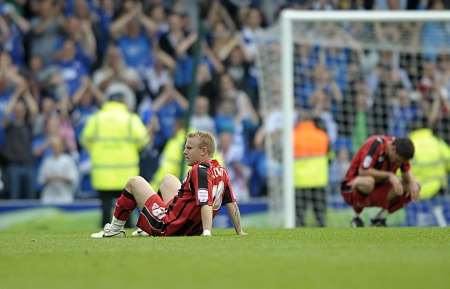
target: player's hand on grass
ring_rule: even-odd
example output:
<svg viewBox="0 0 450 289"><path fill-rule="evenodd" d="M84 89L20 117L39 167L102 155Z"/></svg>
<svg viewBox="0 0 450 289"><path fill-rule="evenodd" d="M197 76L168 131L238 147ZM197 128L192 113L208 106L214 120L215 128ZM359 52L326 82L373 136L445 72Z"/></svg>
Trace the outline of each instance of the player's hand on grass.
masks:
<svg viewBox="0 0 450 289"><path fill-rule="evenodd" d="M202 236L207 237L211 237L212 235L211 231L209 230L205 230L207 229L203 230Z"/></svg>
<svg viewBox="0 0 450 289"><path fill-rule="evenodd" d="M403 195L403 187L400 181L396 175L395 174L391 174L389 178L389 180L393 187L394 193L399 196L402 195Z"/></svg>

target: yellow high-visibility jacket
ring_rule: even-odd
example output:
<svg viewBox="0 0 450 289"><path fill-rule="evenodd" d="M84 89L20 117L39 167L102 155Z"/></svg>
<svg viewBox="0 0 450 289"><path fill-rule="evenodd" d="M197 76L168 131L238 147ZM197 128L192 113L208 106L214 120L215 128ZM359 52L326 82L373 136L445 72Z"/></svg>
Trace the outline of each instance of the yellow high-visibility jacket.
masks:
<svg viewBox="0 0 450 289"><path fill-rule="evenodd" d="M82 133L81 140L81 144L86 148L90 155L92 167L91 174L91 178L94 189L99 190L120 190L125 186L128 179L139 174L139 151L148 142L149 138L146 127L137 115L128 111L126 105L115 101L107 101L97 113L90 117Z"/></svg>

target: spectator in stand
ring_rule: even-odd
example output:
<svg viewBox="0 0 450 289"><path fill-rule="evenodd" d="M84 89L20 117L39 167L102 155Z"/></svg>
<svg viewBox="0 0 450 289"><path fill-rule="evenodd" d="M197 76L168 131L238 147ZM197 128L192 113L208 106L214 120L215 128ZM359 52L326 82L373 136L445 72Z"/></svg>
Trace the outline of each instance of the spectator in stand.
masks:
<svg viewBox="0 0 450 289"><path fill-rule="evenodd" d="M169 17L169 24L170 28L168 32L162 35L159 40L159 46L161 50L171 57L176 64L174 72L174 85L184 96L187 92L187 88L194 78L192 74L192 68L193 62L191 54L192 54L192 46L197 39L197 34L184 31L181 20L181 15L177 13L172 13Z"/></svg>
<svg viewBox="0 0 450 289"><path fill-rule="evenodd" d="M41 198L41 202L45 204L61 204L73 202L76 188L77 189L79 172L75 162L71 156L65 152L62 140L59 137L55 136L50 139L50 143L52 150L52 154L44 158L43 162L38 172L38 181L43 187Z"/></svg>
<svg viewBox="0 0 450 289"><path fill-rule="evenodd" d="M214 135L215 133L215 127L213 118L209 114L209 99L203 96L198 96L196 100L194 114L191 119L191 127L195 130L201 131L205 131L209 132Z"/></svg>
<svg viewBox="0 0 450 289"><path fill-rule="evenodd" d="M352 148L351 142L347 139L343 138L339 138L336 142L334 146L334 150L337 156L331 161L329 168L329 192L333 195L340 195L340 189L341 183L344 179L346 173L350 166L350 152Z"/></svg>
<svg viewBox="0 0 450 289"><path fill-rule="evenodd" d="M32 142L32 124L38 112L37 104L29 92L26 90L19 94L15 95L11 100L5 112L2 125L5 132L5 142L2 148L2 155L7 163L7 171L9 182L9 195L11 199L17 199L21 197L28 198L37 198L33 186L35 174L33 165Z"/></svg>
<svg viewBox="0 0 450 289"><path fill-rule="evenodd" d="M88 73L88 68L81 61L77 59L76 54L77 53L75 44L71 39L66 39L62 44L62 46L56 57L55 67L57 68L56 76L60 76L54 81L61 85L62 83L66 88L67 96L62 96L61 99L66 98L72 98L76 92L82 85L82 80Z"/></svg>
<svg viewBox="0 0 450 289"><path fill-rule="evenodd" d="M146 90L149 97L156 98L160 92L163 87L170 84L173 84L173 79L172 75L175 68L175 63L172 58L168 56L162 51L158 49L155 56L155 61L154 65L144 69L143 72L142 80Z"/></svg>
<svg viewBox="0 0 450 289"><path fill-rule="evenodd" d="M31 9L33 13L38 14L31 21L30 50L31 56L39 55L43 58L45 65L51 64L54 60L53 57L56 51L57 44L62 36L62 31L61 26L63 22L63 18L61 15L61 9L59 1L49 0L42 0L40 1L31 1Z"/></svg>
<svg viewBox="0 0 450 289"><path fill-rule="evenodd" d="M254 7L252 7L246 10L244 8L242 11L242 19L241 38L244 45L245 53L249 56L249 60L253 61L255 59L257 51L257 45L256 38L258 33L262 32L263 25L264 23L264 19L262 11Z"/></svg>
<svg viewBox="0 0 450 289"><path fill-rule="evenodd" d="M337 106L343 99L342 93L336 82L331 76L329 71L321 64L318 64L314 70L314 85L315 89L310 99L310 104L313 109L314 115L320 118L324 124L331 143L336 141L338 132L335 114Z"/></svg>
<svg viewBox="0 0 450 289"><path fill-rule="evenodd" d="M219 134L218 141L218 152L222 155L224 162L224 166L226 167L230 177L231 182L233 186L239 194L237 196L238 200L245 201L249 200L250 194L248 188L248 183L251 172L247 166L243 164L244 152L243 145L235 141L235 135L233 131L223 131Z"/></svg>
<svg viewBox="0 0 450 289"><path fill-rule="evenodd" d="M141 88L141 83L139 75L135 69L125 65L120 49L114 46L109 46L101 68L95 71L93 78L93 82L104 94L109 95L118 92L124 94L125 102L130 110L134 110L136 105L136 92Z"/></svg>
<svg viewBox="0 0 450 289"><path fill-rule="evenodd" d="M89 20L82 20L74 16L66 17L62 27L65 34L65 39L69 39L72 40L75 46L76 53L75 54L75 58L83 64L86 69L89 69L96 60L96 42L94 34Z"/></svg>
<svg viewBox="0 0 450 289"><path fill-rule="evenodd" d="M427 116L429 126L436 128L446 121L450 116L450 103L449 94L444 86L446 74L438 71L436 63L432 60L426 60L423 65L423 73L418 85L418 89L420 93L420 106L425 116ZM443 136L444 140L447 136Z"/></svg>
<svg viewBox="0 0 450 289"><path fill-rule="evenodd" d="M79 143L82 131L89 117L94 114L103 103L105 101L105 97L101 91L91 82L89 78L85 78L81 87L74 96L72 103L71 120L72 124L73 124L77 141Z"/></svg>
<svg viewBox="0 0 450 289"><path fill-rule="evenodd" d="M6 115L6 110L12 99L17 99L18 96L23 94L26 88L26 84L24 80L18 73L17 69L11 62L11 57L5 52L0 52L0 119L3 119ZM0 146L4 141L4 137L3 126L0 130Z"/></svg>
<svg viewBox="0 0 450 289"><path fill-rule="evenodd" d="M25 64L24 37L27 34L31 27L29 22L17 12L16 8L12 4L8 3L0 3L0 36L0 48L3 50L8 52L11 56L13 63L19 67L24 68Z"/></svg>
<svg viewBox="0 0 450 289"><path fill-rule="evenodd" d="M391 111L389 115L389 126L388 133L393 136L400 137L406 137L408 134L408 128L412 123L412 122L421 117L421 112L419 107L415 105L410 98L409 94L406 90L401 87L396 89L396 94L391 101Z"/></svg>
<svg viewBox="0 0 450 289"><path fill-rule="evenodd" d="M94 10L96 18L93 20L96 20L92 23L93 27L94 34L96 41L97 51L97 55L100 56L105 54L110 40L110 26L113 21L114 13L114 0L99 0L97 6L95 6ZM103 59L98 59L96 60L100 61Z"/></svg>
<svg viewBox="0 0 450 289"><path fill-rule="evenodd" d="M158 118L159 126L160 130L156 133L155 138L155 145L160 151L164 145L173 135L174 127L176 118L184 114L188 107L188 103L184 96L176 89L170 84L165 86L160 95L154 100L153 105L153 110L156 114Z"/></svg>
<svg viewBox="0 0 450 289"><path fill-rule="evenodd" d="M62 139L64 146L64 150L72 155L72 157L77 157L77 147L76 143L75 134L71 124L65 116L60 116L61 112L60 112L50 114L45 123L45 127L44 134L38 135L35 136L33 142L33 154L36 160L35 164L39 167L44 157L48 156L52 154L51 143L50 141L52 137L58 137Z"/></svg>
<svg viewBox="0 0 450 289"><path fill-rule="evenodd" d="M230 75L238 88L246 92L249 96L253 105L257 108L259 105L259 100L257 97L257 92L256 79L251 71L252 67L251 62L248 61L241 45L234 48L231 52L227 60L225 61L226 73Z"/></svg>
<svg viewBox="0 0 450 289"><path fill-rule="evenodd" d="M164 7L161 3L157 3L152 6L148 11L147 16L150 20L151 18L154 23L156 28L156 32L154 36L155 40L159 41L159 39L161 36L169 31L169 25L167 17L166 9Z"/></svg>
<svg viewBox="0 0 450 289"><path fill-rule="evenodd" d="M157 27L153 21L143 13L141 3L132 1L125 1L125 6L128 7L121 16L112 23L111 28L111 34L116 40L117 45L122 53L124 61L126 65L135 69L138 71L145 66L152 65L154 60L152 38L156 31Z"/></svg>

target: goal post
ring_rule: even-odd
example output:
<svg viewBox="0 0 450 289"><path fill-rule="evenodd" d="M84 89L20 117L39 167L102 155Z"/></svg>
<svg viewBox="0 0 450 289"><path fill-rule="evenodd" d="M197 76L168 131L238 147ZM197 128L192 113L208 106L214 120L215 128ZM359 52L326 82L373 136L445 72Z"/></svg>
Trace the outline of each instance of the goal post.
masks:
<svg viewBox="0 0 450 289"><path fill-rule="evenodd" d="M384 56L384 52L397 55L401 54L399 68L406 60L414 63L405 65L413 71L403 78L406 68L402 67L403 86L410 90L412 98L417 97L416 85L420 80L419 72L425 70L425 62L432 53L436 57L450 55L450 44L441 46L433 43L426 44L420 34L423 23L440 23L447 26L450 22L450 12L442 11L313 11L283 10L277 25L260 34L257 62L260 82L260 101L263 118L264 126L269 130L266 145L269 166L269 207L271 211L274 225L289 228L295 227L295 209L293 133L294 121L296 114L294 108L301 101L303 91L314 90L314 67L309 63L298 69L295 64L302 60L297 54L298 46L318 47L348 49L348 54L342 62L346 62L348 67L340 72L338 67L333 75L344 99L349 95L353 95L356 89L349 79L355 66L365 66L355 57L366 58L364 62L370 62L370 51L378 55L378 62ZM380 88L374 86L377 91L371 90L371 107L377 114L368 121L368 133L387 133L388 124L384 124L385 112L392 109L384 102L381 109L373 105L378 101L374 96ZM337 118L338 125L344 124L348 139L354 129L355 116L348 112L356 109L356 101L330 109L330 114ZM352 76L359 79L376 78L376 73L371 74L358 68L360 75ZM443 134L448 137L449 132L444 125ZM339 139L341 127L337 127L337 137ZM411 22L417 30L408 29ZM309 98L313 91L303 92ZM448 26L445 36L450 38ZM306 75L298 76L300 70ZM271 133L278 129L279 135ZM317 58L326 58L322 53ZM352 27L364 27L359 30ZM443 35L435 35L437 39ZM322 60L316 60L316 65Z"/></svg>

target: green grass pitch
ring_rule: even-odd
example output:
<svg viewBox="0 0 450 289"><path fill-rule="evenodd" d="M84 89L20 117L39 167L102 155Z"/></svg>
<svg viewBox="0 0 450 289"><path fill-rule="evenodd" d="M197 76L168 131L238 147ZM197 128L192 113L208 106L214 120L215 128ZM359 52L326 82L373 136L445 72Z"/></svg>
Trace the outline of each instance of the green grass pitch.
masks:
<svg viewBox="0 0 450 289"><path fill-rule="evenodd" d="M249 235L244 237L235 236L232 230L214 230L214 237L132 238L91 240L88 235L93 231L93 225L80 226L84 218L74 219L62 215L50 222L42 219L11 227L0 232L0 288L6 289L139 288L202 289L209 288L239 289L290 288L398 289L403 288L432 289L450 289L450 229L388 228L367 228L361 229L339 228L285 230L281 229L248 229Z"/></svg>

